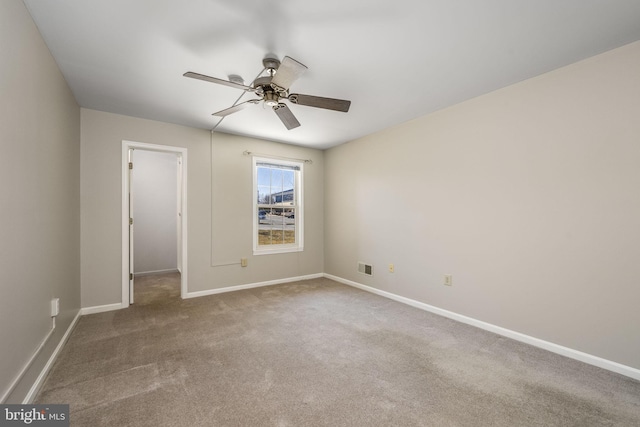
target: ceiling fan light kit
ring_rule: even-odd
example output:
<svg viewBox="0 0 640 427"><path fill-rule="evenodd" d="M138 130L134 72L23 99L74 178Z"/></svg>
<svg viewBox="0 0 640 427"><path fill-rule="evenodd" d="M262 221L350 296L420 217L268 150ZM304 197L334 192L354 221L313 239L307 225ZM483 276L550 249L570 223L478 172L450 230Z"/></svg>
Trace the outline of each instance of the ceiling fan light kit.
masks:
<svg viewBox="0 0 640 427"><path fill-rule="evenodd" d="M288 130L301 126L293 113L283 101L286 100L294 104L343 112L348 112L352 101L299 94L289 94L289 87L308 69L305 65L294 59L287 56L280 62L278 58L273 55L269 54L262 61L268 75L256 78L251 86L246 86L243 79L237 75L230 75L228 80L221 79L193 72L186 72L183 76L200 80L223 85L255 93L259 98L246 101L217 112L212 115L225 118L229 114L237 112L262 101L265 105L271 107Z"/></svg>

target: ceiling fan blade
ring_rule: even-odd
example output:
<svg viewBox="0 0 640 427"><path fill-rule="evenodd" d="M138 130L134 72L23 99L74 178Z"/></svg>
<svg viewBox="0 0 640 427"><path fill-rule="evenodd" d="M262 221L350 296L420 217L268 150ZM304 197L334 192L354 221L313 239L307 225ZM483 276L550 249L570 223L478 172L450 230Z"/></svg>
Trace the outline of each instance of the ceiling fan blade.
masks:
<svg viewBox="0 0 640 427"><path fill-rule="evenodd" d="M186 72L183 76L196 79L219 84L247 91L255 91L254 88L237 83L226 80L216 78L193 72Z"/></svg>
<svg viewBox="0 0 640 427"><path fill-rule="evenodd" d="M307 67L301 63L287 56L286 55L278 68L276 73L271 82L272 84L284 89L288 90L292 83L296 81L307 69Z"/></svg>
<svg viewBox="0 0 640 427"><path fill-rule="evenodd" d="M333 110L343 112L348 112L352 101L307 95L299 94L291 94L288 99L293 103L300 105Z"/></svg>
<svg viewBox="0 0 640 427"><path fill-rule="evenodd" d="M280 103L272 108L283 123L287 128L289 130L293 129L300 126L299 122L288 107L284 103Z"/></svg>
<svg viewBox="0 0 640 427"><path fill-rule="evenodd" d="M255 99L253 100L249 100L228 108L217 112L212 114L212 115L220 117L224 117L231 114L244 109L250 106L251 105L256 104L260 102L260 99Z"/></svg>

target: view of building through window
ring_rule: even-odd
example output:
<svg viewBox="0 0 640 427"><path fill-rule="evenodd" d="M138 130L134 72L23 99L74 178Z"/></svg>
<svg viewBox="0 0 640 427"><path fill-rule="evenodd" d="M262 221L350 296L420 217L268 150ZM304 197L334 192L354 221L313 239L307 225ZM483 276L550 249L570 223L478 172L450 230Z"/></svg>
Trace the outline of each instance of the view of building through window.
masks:
<svg viewBox="0 0 640 427"><path fill-rule="evenodd" d="M298 218L298 191L297 184L300 167L289 163L263 162L256 162L255 181L257 193L256 207L257 223L257 246L262 247L270 245L298 245L298 235L297 228L299 223Z"/></svg>

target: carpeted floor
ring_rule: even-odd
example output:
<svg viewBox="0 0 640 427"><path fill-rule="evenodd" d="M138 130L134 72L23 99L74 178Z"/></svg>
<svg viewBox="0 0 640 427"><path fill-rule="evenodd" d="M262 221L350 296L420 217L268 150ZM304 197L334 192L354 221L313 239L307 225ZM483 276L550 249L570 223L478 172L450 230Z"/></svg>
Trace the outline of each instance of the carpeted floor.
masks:
<svg viewBox="0 0 640 427"><path fill-rule="evenodd" d="M43 386L35 403L70 403L72 426L522 426L640 426L640 382L572 360L325 279L317 279L186 300L179 299L179 274L136 278L136 304L127 309L82 317Z"/></svg>

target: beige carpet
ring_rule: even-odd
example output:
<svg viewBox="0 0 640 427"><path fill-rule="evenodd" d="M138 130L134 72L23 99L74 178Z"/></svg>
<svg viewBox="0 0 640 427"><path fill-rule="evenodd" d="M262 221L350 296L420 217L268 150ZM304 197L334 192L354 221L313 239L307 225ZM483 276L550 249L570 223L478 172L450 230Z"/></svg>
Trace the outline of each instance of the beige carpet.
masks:
<svg viewBox="0 0 640 427"><path fill-rule="evenodd" d="M312 280L185 300L179 298L178 274L137 278L136 304L128 309L82 317L37 398L37 403L70 403L72 426L516 426L640 426L640 382L596 368L325 279Z"/></svg>

